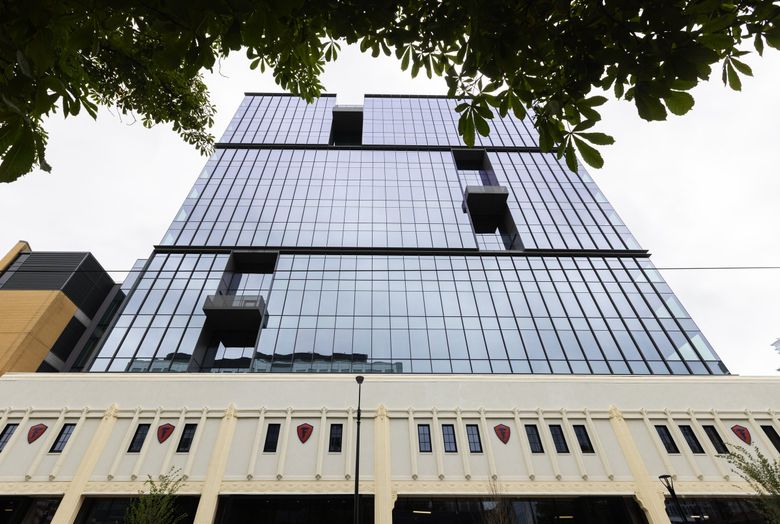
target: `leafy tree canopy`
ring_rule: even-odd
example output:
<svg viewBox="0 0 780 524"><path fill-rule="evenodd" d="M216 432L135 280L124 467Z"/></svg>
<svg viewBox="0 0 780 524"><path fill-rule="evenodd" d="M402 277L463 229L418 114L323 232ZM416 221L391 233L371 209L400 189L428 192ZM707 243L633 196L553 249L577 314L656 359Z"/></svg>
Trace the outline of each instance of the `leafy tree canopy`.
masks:
<svg viewBox="0 0 780 524"><path fill-rule="evenodd" d="M476 133L487 136L493 114L532 115L544 151L554 151L576 170L575 148L589 165L600 167L604 162L595 146L613 143L612 137L593 130L605 97L589 95L594 88L613 91L617 97L633 101L642 119L664 120L668 112L684 115L695 103L689 91L722 62L722 80L733 89L741 90L741 76L752 72L740 58L750 46L762 53L765 45L780 49L780 3L776 0L548 0L407 0L403 1L311 0L2 0L0 12L0 181L10 182L38 166L47 171L44 117L60 110L66 117L84 111L95 117L99 105L138 115L145 126L169 121L177 133L205 154L212 149L214 138L208 133L215 112L201 74L231 52L246 52L253 68L271 69L279 86L310 101L324 89L319 79L325 63L336 59L341 43L359 43L364 52L397 56L403 70L445 77L450 95L461 99L459 130L466 144L473 145Z"/></svg>
<svg viewBox="0 0 780 524"><path fill-rule="evenodd" d="M730 446L730 452L723 456L731 465L733 470L747 483L757 496L753 501L756 507L765 519L767 524L780 524L780 461L776 459L771 459L762 453L758 447L753 445L746 448L739 446Z"/></svg>

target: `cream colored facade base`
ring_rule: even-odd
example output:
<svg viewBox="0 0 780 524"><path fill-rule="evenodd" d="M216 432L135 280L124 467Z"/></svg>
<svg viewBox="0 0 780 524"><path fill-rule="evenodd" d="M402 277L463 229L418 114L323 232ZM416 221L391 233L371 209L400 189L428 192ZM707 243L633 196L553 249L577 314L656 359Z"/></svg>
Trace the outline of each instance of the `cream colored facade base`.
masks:
<svg viewBox="0 0 780 524"><path fill-rule="evenodd" d="M780 380L773 378L728 377L647 377L367 375L363 388L364 411L361 440L361 494L374 496L376 524L391 524L394 501L403 496L491 496L491 491L517 496L618 495L635 497L651 524L667 523L663 490L657 475L673 474L680 495L745 496L751 492L735 477L707 439L702 426L713 425L727 444L742 444L730 427L738 424L748 428L756 445L772 459L779 456L760 426L772 426L780 433L776 410L780 408ZM350 375L70 374L7 374L0 379L0 428L11 421L20 425L0 455L0 490L5 494L60 494L63 498L54 521L59 524L73 523L84 495L136 495L147 475L156 477L174 467L187 477L180 493L201 495L195 522L209 524L214 518L221 494L351 494L353 489L356 385ZM52 440L65 423L77 424L72 437L61 454L48 453ZM344 424L344 442L340 453L328 452L327 437L332 423ZM126 452L138 423L152 424L140 454ZM276 453L263 453L263 444L269 423L282 425ZM186 423L198 424L189 453L175 452L183 428ZM531 453L524 426L535 424L543 437L544 453ZM562 425L570 453L556 453L548 425ZM418 424L430 424L433 451L420 453L417 438ZM666 424L681 453L668 454L654 429ZM679 425L691 426L706 453L693 453L680 432ZM458 452L444 452L441 424L454 425ZM596 452L583 454L573 429L576 424L585 427ZM483 452L470 453L466 426L478 427ZM26 431L39 422L48 425L47 433L29 445ZM167 422L175 426L172 436L160 444L156 429ZM305 423L315 428L307 441L299 439L296 428ZM510 437L504 444L495 429L499 424L510 428Z"/></svg>

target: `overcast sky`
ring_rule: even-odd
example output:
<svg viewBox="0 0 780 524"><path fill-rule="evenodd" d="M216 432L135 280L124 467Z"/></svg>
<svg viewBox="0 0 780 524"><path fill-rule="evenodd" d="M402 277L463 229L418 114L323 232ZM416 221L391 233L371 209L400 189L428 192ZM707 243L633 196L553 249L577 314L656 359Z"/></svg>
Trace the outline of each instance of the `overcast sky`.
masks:
<svg viewBox="0 0 780 524"><path fill-rule="evenodd" d="M741 94L722 87L718 70L713 81L694 90L696 105L688 115L650 124L639 119L632 104L614 101L605 106L602 130L616 136L616 144L604 150L605 168L589 171L644 248L651 250L654 263L661 268L729 266L780 266L780 136L780 53L769 50L764 58L748 57L756 78L744 80ZM119 281L137 258L145 258L160 240L206 160L164 125L149 130L102 110L97 122L85 116L64 120L54 117L48 124L50 139L47 157L54 170L51 174L35 172L12 184L0 185L0 252L9 249L19 238L30 242L34 250L89 250ZM664 276L732 372L749 375L777 374L780 358L769 345L780 335L780 270L663 270ZM363 93L399 93L444 94L442 80L411 79L392 58L372 58L348 47L322 77L328 92L337 94L340 103L362 103ZM270 76L249 70L247 61L236 55L207 79L218 113L213 133L218 139L246 91L280 91Z"/></svg>

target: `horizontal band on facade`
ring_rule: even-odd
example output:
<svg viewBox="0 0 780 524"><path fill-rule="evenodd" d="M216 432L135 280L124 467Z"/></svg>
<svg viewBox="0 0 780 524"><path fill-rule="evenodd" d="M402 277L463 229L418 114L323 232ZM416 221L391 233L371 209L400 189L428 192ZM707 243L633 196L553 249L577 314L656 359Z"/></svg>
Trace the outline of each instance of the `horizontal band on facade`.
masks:
<svg viewBox="0 0 780 524"><path fill-rule="evenodd" d="M244 96L273 96L280 97L278 96L295 97L300 98L300 96L291 93L283 92L244 92ZM335 97L338 96L334 93L323 93L318 96L323 97Z"/></svg>
<svg viewBox="0 0 780 524"><path fill-rule="evenodd" d="M381 151L429 151L446 152L456 149L465 149L464 145L449 145L445 146L417 145L370 144L354 145L308 144L264 143L231 143L219 142L215 144L215 149L257 149L304 150L336 150ZM534 146L479 146L472 149L496 152L542 153L541 148Z"/></svg>
<svg viewBox="0 0 780 524"><path fill-rule="evenodd" d="M650 258L650 252L646 250L575 250L541 249L536 248L520 250L502 250L490 251L468 248L368 248L354 247L350 248L336 247L255 246L191 246L157 245L153 247L156 253L229 253L235 250L277 251L281 254L338 255L384 255L407 256L494 256L537 257L593 257Z"/></svg>
<svg viewBox="0 0 780 524"><path fill-rule="evenodd" d="M371 93L363 94L364 98L398 98L403 99L410 98L419 99L447 99L460 100L474 98L470 95L462 97L455 97L447 95L423 94L393 94Z"/></svg>
<svg viewBox="0 0 780 524"><path fill-rule="evenodd" d="M363 94L364 98L404 98L427 99L462 99L473 98L471 95L458 98L447 95L435 94L412 94L408 95L402 94L392 94L370 93ZM244 96L276 96L299 97L299 95L285 92L244 92ZM334 93L323 93L318 96L321 97L335 97L338 95Z"/></svg>

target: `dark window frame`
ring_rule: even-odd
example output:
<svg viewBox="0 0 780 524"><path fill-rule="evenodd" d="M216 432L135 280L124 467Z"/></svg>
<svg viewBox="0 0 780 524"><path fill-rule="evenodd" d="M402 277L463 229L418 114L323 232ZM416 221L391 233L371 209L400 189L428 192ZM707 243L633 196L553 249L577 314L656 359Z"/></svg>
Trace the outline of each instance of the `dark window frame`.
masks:
<svg viewBox="0 0 780 524"><path fill-rule="evenodd" d="M60 430L49 451L49 453L56 454L62 453L66 447L71 437L75 430L77 423L65 423Z"/></svg>
<svg viewBox="0 0 780 524"><path fill-rule="evenodd" d="M573 429L579 445L580 449L583 454L594 454L595 450L591 439L587 430L586 426L582 424L573 424Z"/></svg>
<svg viewBox="0 0 780 524"><path fill-rule="evenodd" d="M190 451L197 429L198 423L186 423L182 431L176 451L178 453L187 453Z"/></svg>
<svg viewBox="0 0 780 524"><path fill-rule="evenodd" d="M679 428L682 434L692 453L697 454L704 454L705 451L701 443L695 433L694 429L689 425L679 425Z"/></svg>
<svg viewBox="0 0 780 524"><path fill-rule="evenodd" d="M445 453L457 453L457 441L454 424L442 424L441 428L442 430L443 448Z"/></svg>
<svg viewBox="0 0 780 524"><path fill-rule="evenodd" d="M701 425L704 431L714 448L717 454L724 454L729 453L728 447L722 438L717 429L714 425Z"/></svg>
<svg viewBox="0 0 780 524"><path fill-rule="evenodd" d="M18 429L19 423L7 423L0 434L0 452L2 452L5 448L17 429Z"/></svg>
<svg viewBox="0 0 780 524"><path fill-rule="evenodd" d="M277 451L279 438L280 434L281 424L279 423L269 423L266 429L266 433L263 448L263 453L274 453Z"/></svg>
<svg viewBox="0 0 780 524"><path fill-rule="evenodd" d="M328 453L342 453L343 431L343 424L339 423L331 423L329 431L329 438Z"/></svg>
<svg viewBox="0 0 780 524"><path fill-rule="evenodd" d="M136 430L128 446L127 453L139 453L143 447L143 446L148 435L151 424L147 423L141 423L137 425Z"/></svg>
<svg viewBox="0 0 780 524"><path fill-rule="evenodd" d="M479 424L466 424L466 431L469 448L470 453L483 453L483 451L479 429Z"/></svg>
<svg viewBox="0 0 780 524"><path fill-rule="evenodd" d="M549 429L550 433L556 452L560 454L569 454L570 450L568 445L562 425L558 424L549 424Z"/></svg>
<svg viewBox="0 0 780 524"><path fill-rule="evenodd" d="M780 436L774 426L770 424L766 424L760 426L762 430L768 438L777 451L780 452Z"/></svg>
<svg viewBox="0 0 780 524"><path fill-rule="evenodd" d="M420 453L432 453L432 442L430 428L430 424L418 424L417 428L418 430L418 448Z"/></svg>
<svg viewBox="0 0 780 524"><path fill-rule="evenodd" d="M680 452L679 448L676 443L667 425L663 424L656 424L655 427L658 437L661 441L668 454L679 454Z"/></svg>
<svg viewBox="0 0 780 524"><path fill-rule="evenodd" d="M544 448L543 443L541 439L541 435L538 428L536 424L525 424L526 435L528 439L530 448L532 453L537 454L544 454Z"/></svg>

